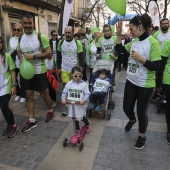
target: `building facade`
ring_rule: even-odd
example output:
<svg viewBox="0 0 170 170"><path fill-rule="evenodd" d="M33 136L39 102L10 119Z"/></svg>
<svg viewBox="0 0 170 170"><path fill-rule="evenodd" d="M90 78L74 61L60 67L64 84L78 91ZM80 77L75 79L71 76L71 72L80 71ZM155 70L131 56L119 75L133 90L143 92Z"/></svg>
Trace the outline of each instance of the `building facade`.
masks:
<svg viewBox="0 0 170 170"><path fill-rule="evenodd" d="M44 34L48 37L50 38L50 33L53 29L57 31L58 28L59 18L61 11L61 1L63 0L50 0L46 1L42 0L0 0L0 20L1 24L0 35L5 39L5 43L6 45L9 39L12 35L12 25L21 21L21 17L24 13L28 12L33 16L34 20L35 30L40 32Z"/></svg>

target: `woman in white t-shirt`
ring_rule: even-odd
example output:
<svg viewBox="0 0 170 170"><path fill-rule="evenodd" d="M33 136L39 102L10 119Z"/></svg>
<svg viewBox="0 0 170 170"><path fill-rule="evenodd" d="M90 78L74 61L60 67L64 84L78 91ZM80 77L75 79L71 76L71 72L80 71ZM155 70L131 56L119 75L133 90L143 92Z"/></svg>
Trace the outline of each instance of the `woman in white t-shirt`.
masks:
<svg viewBox="0 0 170 170"><path fill-rule="evenodd" d="M17 78L19 74L19 72L20 62L18 58L17 51L18 42L19 38L22 34L23 33L23 29L21 25L22 24L17 23L13 25L13 37L11 37L9 41L8 48L9 53L11 56L15 64L16 70L15 68L16 74ZM26 98L25 100L25 91L21 88L18 78L17 80L17 91L15 99L15 101L25 102Z"/></svg>

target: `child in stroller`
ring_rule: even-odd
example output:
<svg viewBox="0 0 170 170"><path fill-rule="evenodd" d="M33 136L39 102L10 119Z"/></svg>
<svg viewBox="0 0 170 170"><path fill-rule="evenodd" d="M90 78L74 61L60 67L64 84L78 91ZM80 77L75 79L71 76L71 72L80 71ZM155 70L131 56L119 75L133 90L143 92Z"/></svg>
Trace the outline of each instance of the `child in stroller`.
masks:
<svg viewBox="0 0 170 170"><path fill-rule="evenodd" d="M111 84L112 84L114 76L113 74L114 68L114 62L107 60L98 60L96 64L93 69L93 74L92 79L90 85L91 87L89 100L90 102L89 106L88 115L91 116L93 108L96 111L101 111L103 114L102 118L105 119L110 120L111 115L111 111L107 109L114 109L115 105L115 103L112 98L113 88Z"/></svg>
<svg viewBox="0 0 170 170"><path fill-rule="evenodd" d="M95 111L100 111L101 109L101 105L103 104L104 100L105 97L108 92L108 91L110 84L110 80L107 76L107 74L108 74L106 69L103 69L99 71L99 76L96 80L93 87L93 91L90 97L90 99L92 103L91 107L90 108L90 109L94 109L95 107Z"/></svg>

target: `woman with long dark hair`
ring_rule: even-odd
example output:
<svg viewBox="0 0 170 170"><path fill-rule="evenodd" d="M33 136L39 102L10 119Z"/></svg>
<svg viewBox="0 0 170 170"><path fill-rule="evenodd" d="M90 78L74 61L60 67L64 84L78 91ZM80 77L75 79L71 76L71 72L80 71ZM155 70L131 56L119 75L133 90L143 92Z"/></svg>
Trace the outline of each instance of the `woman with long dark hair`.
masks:
<svg viewBox="0 0 170 170"><path fill-rule="evenodd" d="M145 133L147 128L148 122L147 109L148 111L149 104L155 90L156 83L155 82L155 73L158 69L160 64L161 59L159 43L153 37L149 35L149 31L152 23L151 19L148 14L144 14L140 16L138 15L131 19L129 23L129 28L134 39L129 43L122 47L121 40L122 22L119 22L117 26L117 42L116 49L119 51L124 50L130 53L129 62L128 60L127 77L124 93L123 109L126 115L129 119L129 121L125 127L125 132L129 132L134 124L136 123L136 119L134 109L135 104L137 101L137 113L139 124L139 135L136 142L134 149L142 149L146 141Z"/></svg>
<svg viewBox="0 0 170 170"><path fill-rule="evenodd" d="M10 55L4 51L3 47L4 47L2 38L0 36L0 105L2 113L7 123L7 127L6 128L2 133L3 136L6 136L10 138L14 137L17 133L18 129L17 125L15 124L13 112L11 111L9 107L9 103L11 96L16 94L16 84L17 86L16 79L15 68L14 63Z"/></svg>

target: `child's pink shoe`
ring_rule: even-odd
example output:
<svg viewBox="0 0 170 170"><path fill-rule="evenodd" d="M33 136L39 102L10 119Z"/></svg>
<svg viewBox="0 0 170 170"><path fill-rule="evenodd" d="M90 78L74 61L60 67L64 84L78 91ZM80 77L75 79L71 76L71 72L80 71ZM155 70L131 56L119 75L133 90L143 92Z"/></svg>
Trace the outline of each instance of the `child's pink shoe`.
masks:
<svg viewBox="0 0 170 170"><path fill-rule="evenodd" d="M91 122L89 120L89 125L84 126L86 127L86 133L90 133L91 131Z"/></svg>

